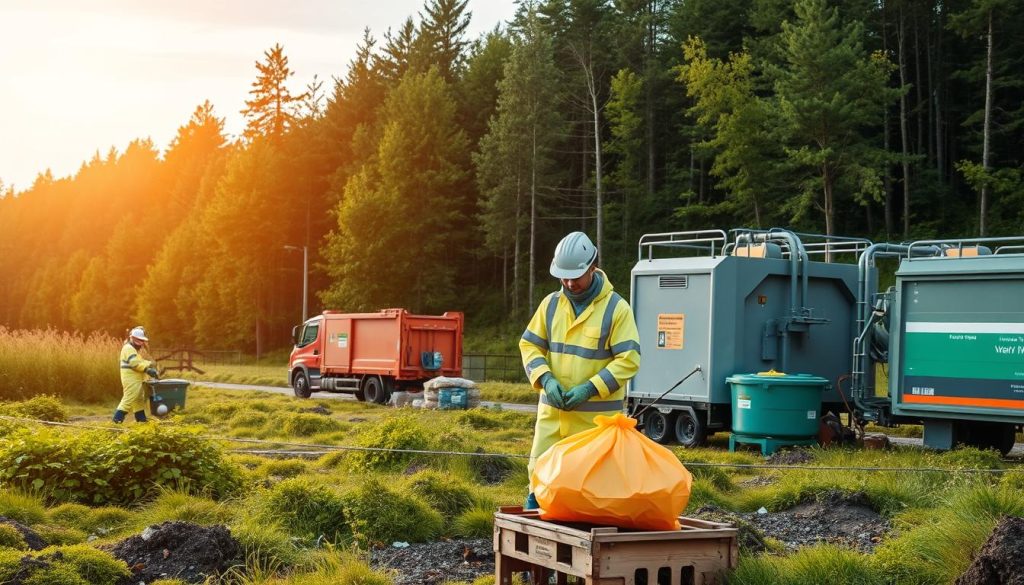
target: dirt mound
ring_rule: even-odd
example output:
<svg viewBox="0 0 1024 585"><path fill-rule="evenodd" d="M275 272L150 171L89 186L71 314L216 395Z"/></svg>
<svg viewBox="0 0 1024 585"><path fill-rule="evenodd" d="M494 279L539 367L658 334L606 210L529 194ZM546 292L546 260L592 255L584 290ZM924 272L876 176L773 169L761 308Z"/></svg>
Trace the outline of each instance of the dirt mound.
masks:
<svg viewBox="0 0 1024 585"><path fill-rule="evenodd" d="M1024 585L1024 544L1024 518L1016 517L1004 517L996 526L988 539L982 547L967 571L957 579L956 585Z"/></svg>
<svg viewBox="0 0 1024 585"><path fill-rule="evenodd" d="M113 555L127 563L134 573L130 583L149 582L159 579L179 579L189 583L203 583L207 577L220 573L242 560L240 546L231 536L229 530L223 526L206 527L186 522L172 521L146 528L141 535L131 537L116 543L110 551Z"/></svg>
<svg viewBox="0 0 1024 585"><path fill-rule="evenodd" d="M13 526L21 535L28 547L32 550L41 550L47 546L47 543L32 529L16 521L0 515L0 524L7 524Z"/></svg>
<svg viewBox="0 0 1024 585"><path fill-rule="evenodd" d="M872 509L863 494L846 494L839 492L826 492L785 511L761 514L757 513L745 514L744 518L768 536L781 541L790 549L822 542L835 544L846 547L852 547L865 552L871 552L885 533L891 529L890 522Z"/></svg>
<svg viewBox="0 0 1024 585"><path fill-rule="evenodd" d="M493 575L495 571L493 544L491 539L471 539L417 544L411 544L406 547L388 547L371 551L371 565L377 569L390 569L398 572L394 577L394 585L408 585L417 584L432 585L452 581L471 581L483 575Z"/></svg>
<svg viewBox="0 0 1024 585"><path fill-rule="evenodd" d="M740 549L743 553L759 553L765 551L767 547L763 534L749 522L740 515L723 509L710 503L687 515L707 521L730 523L736 526L738 530L738 542Z"/></svg>
<svg viewBox="0 0 1024 585"><path fill-rule="evenodd" d="M789 449L774 452L767 460L767 463L773 465L799 465L811 463L814 459L813 455L807 451L802 449Z"/></svg>

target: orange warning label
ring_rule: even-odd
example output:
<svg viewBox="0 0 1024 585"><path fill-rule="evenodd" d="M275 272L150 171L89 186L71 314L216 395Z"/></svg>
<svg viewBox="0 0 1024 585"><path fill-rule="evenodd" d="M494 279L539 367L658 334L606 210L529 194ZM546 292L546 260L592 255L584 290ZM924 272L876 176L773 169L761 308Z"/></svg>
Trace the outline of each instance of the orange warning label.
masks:
<svg viewBox="0 0 1024 585"><path fill-rule="evenodd" d="M657 346L660 349L683 349L684 343L685 314L659 314L658 317L657 329L658 333Z"/></svg>

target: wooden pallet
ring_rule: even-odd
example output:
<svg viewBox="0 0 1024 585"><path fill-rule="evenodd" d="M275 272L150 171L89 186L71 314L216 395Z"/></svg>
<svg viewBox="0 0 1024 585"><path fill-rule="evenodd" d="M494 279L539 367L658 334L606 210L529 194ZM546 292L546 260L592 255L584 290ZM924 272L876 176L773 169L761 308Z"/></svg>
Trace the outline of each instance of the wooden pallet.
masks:
<svg viewBox="0 0 1024 585"><path fill-rule="evenodd" d="M737 530L733 525L680 517L681 529L673 531L632 531L593 525L542 521L536 511L525 511L519 506L502 508L495 514L494 541L497 585L511 585L513 573L526 572L531 573L531 582L538 585L547 585L553 575L558 585L566 584L569 576L577 577L576 582L588 585L710 585L720 583L723 571L736 567L738 560Z"/></svg>

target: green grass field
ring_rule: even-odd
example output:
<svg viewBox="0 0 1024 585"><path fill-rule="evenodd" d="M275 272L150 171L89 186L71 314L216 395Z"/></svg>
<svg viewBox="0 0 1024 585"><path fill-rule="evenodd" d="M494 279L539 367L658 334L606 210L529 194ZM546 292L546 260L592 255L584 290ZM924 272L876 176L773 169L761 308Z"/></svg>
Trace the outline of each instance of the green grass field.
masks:
<svg viewBox="0 0 1024 585"><path fill-rule="evenodd" d="M532 441L534 415L501 410L419 411L328 399L303 400L267 392L215 390L197 383L188 392L185 410L149 425L126 424L117 435L108 417L120 394L118 382L109 380L116 344L110 340L0 332L0 414L20 420L0 419L0 514L34 528L73 561L52 570L77 573L58 582L108 583L96 576L103 566L113 571L109 555L96 548L140 532L145 526L171 519L228 526L245 550L246 563L233 571L230 583L289 585L312 583L390 584L392 576L369 568L364 552L377 543L491 536L491 513L497 505L521 503L528 483L524 458ZM835 491L860 494L896 527L870 555L825 545L744 555L728 583L752 584L829 582L918 584L951 583L963 572L1001 514L1024 515L1024 469L1019 461L1003 461L994 453L968 449L940 453L911 448L871 451L842 448L810 450L810 466L846 468L835 470L710 467L699 464L750 464L764 461L753 451L728 453L721 433L704 449L672 448L695 476L688 510L710 503L735 512L780 511L820 494ZM264 384L280 374L280 365L244 364L210 369L222 381ZM525 384L484 383L486 399L511 402L535 402L537 393ZM0 582L26 553L19 535L0 529ZM57 345L58 375L34 376L31 355ZM341 450L341 446L508 454L486 457ZM317 445L312 456L265 457L255 451L303 450L295 444ZM856 470L852 467L935 468L942 471L892 473ZM23 419L69 422L76 426L45 429ZM95 484L93 478L116 467L122 471ZM969 473L977 468L1005 470L1001 473Z"/></svg>
<svg viewBox="0 0 1024 585"><path fill-rule="evenodd" d="M221 437L212 443L240 473L244 487L237 495L216 499L202 493L154 488L129 507L86 507L61 537L73 545L88 538L96 514L103 510L121 510L117 527L89 545L98 546L138 532L146 525L175 518L227 524L245 545L272 555L275 571L265 572L267 559L255 555L243 571L251 583L303 583L341 563L372 581L337 581L390 583L388 575L370 570L358 554L336 557L311 543L310 535L332 529L338 543L359 548L394 537L382 527L342 521L345 511L324 517L323 510L345 509L367 481L403 492L428 489L430 506L415 508L424 539L491 534L485 510L522 501L527 482L524 459L489 460L506 474L500 482L489 484L477 458L335 451L311 458L267 458L248 453L284 443L376 446L524 454L530 449L533 415L503 411L411 411L337 400L305 400L257 392L215 390L198 385L189 390L186 410L156 424L162 429L197 429L205 437ZM907 448L881 452L844 449L812 450L813 466L939 467L948 473L898 474L854 471L764 470L691 466L695 479L689 510L710 502L734 511L782 510L814 494L832 490L865 493L870 504L900 527L871 555L811 546L795 554L744 555L731 583L809 583L830 565L867 583L951 583L964 568L1000 513L1024 510L1024 470L1001 475L957 473L962 468L1018 466L972 449L940 454ZM25 519L45 532L66 519L68 505L43 489L28 491L8 480L0 500L0 515ZM18 412L50 412L63 407L65 420L90 427L108 427L109 406L74 402L43 405L38 399ZM719 447L674 451L682 461L694 463L756 463L762 459L753 452L729 453ZM0 432L10 438L24 428L39 434L32 424L3 423ZM0 446L0 470L16 454ZM964 507L977 511L968 532L964 523ZM49 431L58 436L88 432L75 429ZM295 505L306 498L322 512ZM232 442L242 438L265 441L259 445ZM273 517L273 530L256 530ZM329 415L309 413L315 407L326 409ZM906 575L906 579L888 580L892 575ZM921 574L934 581L914 581Z"/></svg>

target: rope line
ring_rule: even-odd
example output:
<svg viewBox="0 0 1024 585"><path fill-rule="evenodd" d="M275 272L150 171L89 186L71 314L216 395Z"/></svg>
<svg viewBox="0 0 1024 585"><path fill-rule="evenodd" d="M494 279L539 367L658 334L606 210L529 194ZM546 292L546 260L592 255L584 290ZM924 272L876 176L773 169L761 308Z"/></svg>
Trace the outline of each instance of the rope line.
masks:
<svg viewBox="0 0 1024 585"><path fill-rule="evenodd" d="M334 452L356 451L449 456L494 457L529 459L530 455L502 453L407 449L301 443L255 439L224 437L212 435L199 435L202 439L223 442L305 448L312 451L287 451L283 450L255 451L235 450L231 452L267 455L277 454L284 455L324 455ZM926 473L985 473L1002 474L1016 469L1005 469L918 467L844 466L828 466L695 462L680 461L687 467L726 468L761 470L855 471L869 472ZM130 429L84 425L46 421L0 415L0 420L88 430L102 430L114 432L125 432Z"/></svg>

